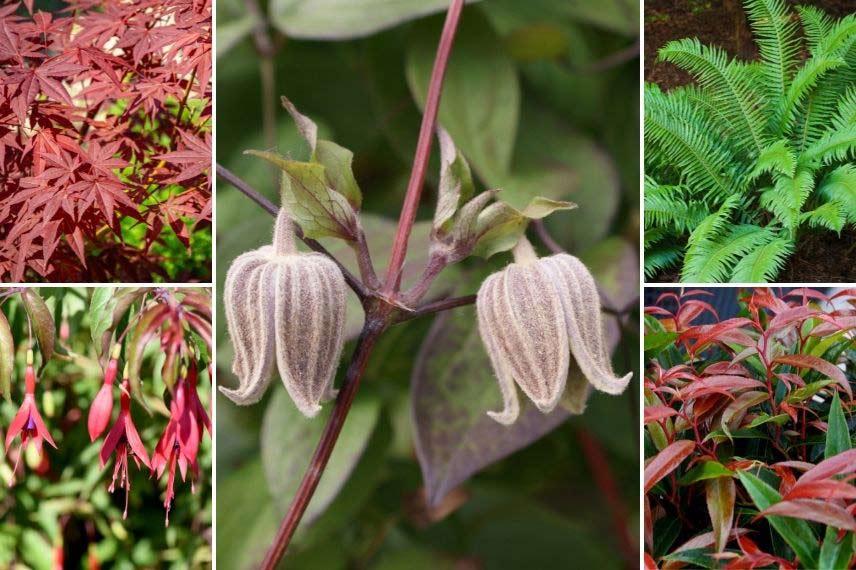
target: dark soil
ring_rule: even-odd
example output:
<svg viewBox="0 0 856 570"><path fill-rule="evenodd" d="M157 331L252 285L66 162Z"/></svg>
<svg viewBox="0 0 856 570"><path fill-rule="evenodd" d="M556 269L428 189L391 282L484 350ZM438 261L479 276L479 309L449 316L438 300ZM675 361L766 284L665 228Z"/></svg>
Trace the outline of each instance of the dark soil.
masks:
<svg viewBox="0 0 856 570"><path fill-rule="evenodd" d="M669 63L655 63L657 50L670 41L687 37L697 37L702 43L720 46L731 55L744 59L755 59L758 54L740 0L644 0L645 45L644 62L645 81L656 82L664 90L691 83L691 76ZM804 234L799 240L798 248L778 277L777 282L807 283L856 282L856 229L843 231L840 238L830 230ZM855 0L786 0L791 5L810 4L822 9L834 17L841 17L856 12ZM681 274L678 267L655 276L647 282L656 283L678 282Z"/></svg>

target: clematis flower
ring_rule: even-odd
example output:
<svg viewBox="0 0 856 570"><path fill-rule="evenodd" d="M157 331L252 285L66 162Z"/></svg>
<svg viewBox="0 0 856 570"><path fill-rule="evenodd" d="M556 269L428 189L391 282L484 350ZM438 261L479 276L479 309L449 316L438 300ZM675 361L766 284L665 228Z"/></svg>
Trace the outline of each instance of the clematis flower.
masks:
<svg viewBox="0 0 856 570"><path fill-rule="evenodd" d="M122 382L120 401L120 411L116 421L105 439L100 451L100 465L103 469L111 455L116 454L115 464L111 483L108 489L110 493L114 492L118 478L119 486L125 489L125 506L123 517L127 519L128 501L131 485L128 473L129 457L133 459L139 470L141 461L147 468L151 468L147 452L141 440L130 413L130 385L127 379Z"/></svg>
<svg viewBox="0 0 856 570"><path fill-rule="evenodd" d="M524 237L513 250L515 262L486 279L479 290L476 304L480 334L489 356L503 397L504 409L499 412L488 412L489 416L503 424L512 424L519 415L519 403L515 383L542 413L550 413L562 399L573 412L582 413L589 391L589 386L567 385L571 354L590 385L596 389L611 394L620 394L626 387L633 373L618 379L612 370L601 318L599 295L593 278L585 266L576 258L565 253L539 259L531 245Z"/></svg>
<svg viewBox="0 0 856 570"><path fill-rule="evenodd" d="M38 410L35 398L35 391L36 377L33 365L33 350L27 350L27 363L25 371L25 393L24 400L8 429L5 440L5 448L7 455L14 439L20 434L21 438L21 449L15 464L13 472L17 471L18 464L28 444L32 442L41 457L43 449L43 442L45 441L56 449L57 447L44 423Z"/></svg>
<svg viewBox="0 0 856 570"><path fill-rule="evenodd" d="M103 383L92 403L90 407L87 424L90 437L93 442L101 435L108 425L112 415L113 403L113 385L117 372L119 354L121 349L121 345L117 343L114 347L104 375Z"/></svg>
<svg viewBox="0 0 856 570"><path fill-rule="evenodd" d="M278 214L274 230L273 245L254 250L239 256L229 269L224 288L224 299L228 328L235 350L233 369L240 382L238 389L219 388L224 394L238 404L245 405L259 401L269 384L274 360L286 389L299 410L308 417L314 417L321 409L320 402L336 396L332 384L344 342L345 302L346 285L342 273L332 260L321 254L299 252L295 244L292 224L284 208Z"/></svg>

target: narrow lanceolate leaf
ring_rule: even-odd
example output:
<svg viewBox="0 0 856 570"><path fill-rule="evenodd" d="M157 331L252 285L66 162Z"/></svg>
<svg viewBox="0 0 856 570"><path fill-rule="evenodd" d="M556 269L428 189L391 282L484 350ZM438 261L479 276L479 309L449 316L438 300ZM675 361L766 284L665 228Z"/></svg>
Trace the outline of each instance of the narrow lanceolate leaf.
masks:
<svg viewBox="0 0 856 570"><path fill-rule="evenodd" d="M726 476L706 480L705 485L706 500L715 540L715 548L717 552L723 552L727 543L733 523L734 508L736 493L736 487L732 477Z"/></svg>
<svg viewBox="0 0 856 570"><path fill-rule="evenodd" d="M846 482L833 479L827 479L806 482L801 481L795 485L785 497L786 500L811 498L816 499L839 499L856 500L856 487Z"/></svg>
<svg viewBox="0 0 856 570"><path fill-rule="evenodd" d="M851 442L848 427L844 415L838 392L835 392L832 401L828 421L828 426L824 456L827 459L840 454L851 449Z"/></svg>
<svg viewBox="0 0 856 570"><path fill-rule="evenodd" d="M846 568L854 552L854 542L856 535L849 533L845 535L843 539L838 540L838 532L836 528L832 526L827 526L819 557L819 570L837 570L841 568Z"/></svg>
<svg viewBox="0 0 856 570"><path fill-rule="evenodd" d="M813 499L794 499L796 500L783 501L775 504L762 511L758 516L767 516L776 515L819 522L823 524L830 525L843 530L856 531L856 519L842 507L828 501Z"/></svg>
<svg viewBox="0 0 856 570"><path fill-rule="evenodd" d="M661 405L651 406L645 408L644 415L644 424L646 425L650 423L659 421L661 420L678 414L677 410L667 406Z"/></svg>
<svg viewBox="0 0 856 570"><path fill-rule="evenodd" d="M117 303L114 297L115 287L99 287L94 289L91 300L89 309L90 327L91 338L96 346L100 346L102 335L112 326L113 320L113 312Z"/></svg>
<svg viewBox="0 0 856 570"><path fill-rule="evenodd" d="M244 153L262 158L282 169L281 197L283 204L303 231L306 237L315 239L328 236L353 241L358 240L359 224L353 207L343 195L328 186L326 169L322 164L293 161L268 151L248 150Z"/></svg>
<svg viewBox="0 0 856 570"><path fill-rule="evenodd" d="M644 473L645 486L644 491L646 493L664 477L676 469L680 463L691 454L695 446L695 442L688 440L680 440L669 445L659 453L646 465Z"/></svg>
<svg viewBox="0 0 856 570"><path fill-rule="evenodd" d="M15 347L14 340L9 323L4 313L0 310L0 390L8 401L10 398L10 391L11 383L14 367L14 361Z"/></svg>
<svg viewBox="0 0 856 570"><path fill-rule="evenodd" d="M812 568L817 568L817 540L809 524L802 520L779 516L767 516L767 521L794 551L803 567ZM745 471L739 471L738 476L758 509L762 511L780 502L781 498L779 493L755 475Z"/></svg>
<svg viewBox="0 0 856 570"><path fill-rule="evenodd" d="M820 480L840 475L845 475L856 472L856 449L852 449L825 460L805 472L799 480L799 483Z"/></svg>
<svg viewBox="0 0 856 570"><path fill-rule="evenodd" d="M43 365L49 361L53 355L56 326L50 311L41 296L32 289L28 289L23 292L22 297L25 309L29 317L42 354Z"/></svg>
<svg viewBox="0 0 856 570"><path fill-rule="evenodd" d="M794 366L800 368L810 368L834 380L841 386L851 399L853 397L850 385L843 371L833 364L821 358L815 356L800 354L794 355L785 355L775 358L774 362Z"/></svg>

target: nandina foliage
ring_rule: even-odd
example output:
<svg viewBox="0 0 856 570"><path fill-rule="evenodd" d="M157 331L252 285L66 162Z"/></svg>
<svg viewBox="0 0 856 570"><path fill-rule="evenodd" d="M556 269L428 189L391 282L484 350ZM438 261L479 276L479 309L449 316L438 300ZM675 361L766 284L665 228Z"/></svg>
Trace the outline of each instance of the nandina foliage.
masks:
<svg viewBox="0 0 856 570"><path fill-rule="evenodd" d="M853 364L856 359L852 337L856 322L856 290L844 290L831 296L806 288L782 294L769 289L723 289L717 293L738 296L740 309L738 316L719 315L710 301L711 291L665 290L646 311L645 442L645 523L646 567L706 567L853 568L856 501L856 450L851 449L854 432Z"/></svg>
<svg viewBox="0 0 856 570"><path fill-rule="evenodd" d="M206 279L211 274L208 266L177 272L164 254L182 247L190 251L195 232L210 232L210 215L211 9L211 0L141 0L130 2L71 0L63 10L53 13L34 11L32 1L0 6L0 280L18 282L26 280L73 281L138 281Z"/></svg>
<svg viewBox="0 0 856 570"><path fill-rule="evenodd" d="M0 288L0 391L6 400L0 403L0 420L6 452L0 466L4 486L10 488L0 508L4 534L13 538L0 545L0 567L19 561L32 565L33 532L57 548L58 556L75 551L79 540L71 523L79 522L88 528L86 542L97 547L88 554L102 560L140 526L146 539L154 543L161 532L152 530L152 514L159 512L185 543L171 546L194 552L204 545L190 533L211 513L199 513L208 498L210 446L204 432L212 433L206 406L210 396L209 372L211 328L211 299L209 289L125 288L101 287L90 289ZM45 516L61 524L38 524ZM200 488L204 497L193 497Z"/></svg>

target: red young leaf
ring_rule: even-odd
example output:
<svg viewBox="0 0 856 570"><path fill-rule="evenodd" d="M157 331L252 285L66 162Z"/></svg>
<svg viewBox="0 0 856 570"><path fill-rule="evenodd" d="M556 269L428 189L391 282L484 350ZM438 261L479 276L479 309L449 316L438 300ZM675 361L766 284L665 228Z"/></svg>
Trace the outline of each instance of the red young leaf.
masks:
<svg viewBox="0 0 856 570"><path fill-rule="evenodd" d="M836 527L843 530L856 531L856 519L843 508L835 504L821 500L809 499L796 499L794 500L784 500L773 505L761 512L758 516L784 516L818 522Z"/></svg>
<svg viewBox="0 0 856 570"><path fill-rule="evenodd" d="M695 447L695 442L687 440L680 440L669 445L654 457L651 460L646 466L644 472L644 478L645 482L644 489L646 493L664 477L676 469L681 462L688 457Z"/></svg>
<svg viewBox="0 0 856 570"><path fill-rule="evenodd" d="M853 396L850 385L843 371L833 364L816 356L804 354L797 354L793 355L785 355L775 358L774 362L794 366L800 368L811 368L836 381L844 390L851 400Z"/></svg>

